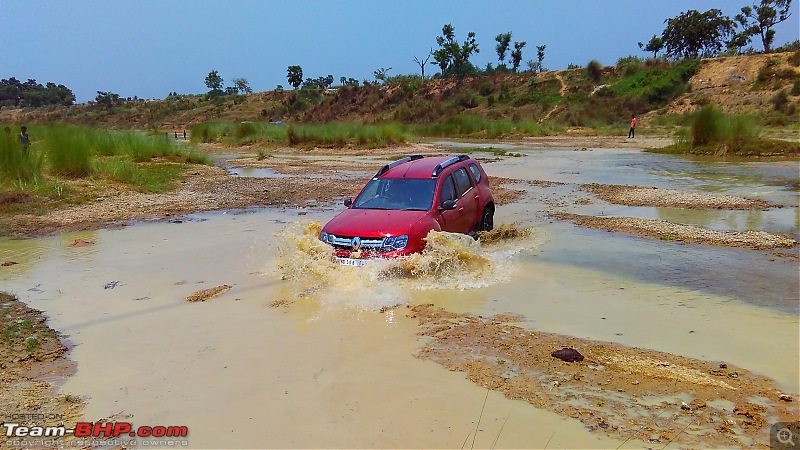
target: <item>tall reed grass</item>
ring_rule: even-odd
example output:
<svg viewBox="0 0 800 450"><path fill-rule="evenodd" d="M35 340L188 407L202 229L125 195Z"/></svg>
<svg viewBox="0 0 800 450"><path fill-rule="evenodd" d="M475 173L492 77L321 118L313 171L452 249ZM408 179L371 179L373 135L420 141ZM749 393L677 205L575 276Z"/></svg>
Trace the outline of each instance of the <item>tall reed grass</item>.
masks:
<svg viewBox="0 0 800 450"><path fill-rule="evenodd" d="M123 182L142 192L159 192L169 189L180 176L182 165L177 163L209 163L208 156L197 152L192 146L179 145L161 133L154 137L137 131L108 131L61 124L34 126L30 131L33 144L26 150L19 144L16 134L0 132L0 190L5 191L9 189L36 193L50 196L54 191L57 197L62 197L64 186L57 178L62 177L68 178L95 177ZM155 158L166 160L155 164L136 164L151 161Z"/></svg>
<svg viewBox="0 0 800 450"><path fill-rule="evenodd" d="M691 147L714 146L720 146L721 150L735 152L741 151L748 142L759 137L760 131L756 125L755 120L752 116L742 115L728 115L712 105L707 105L699 110L692 116L689 128Z"/></svg>
<svg viewBox="0 0 800 450"><path fill-rule="evenodd" d="M0 176L11 181L21 183L32 181L40 177L42 164L42 160L41 153L34 147L23 148L19 143L17 136L11 132L9 127L6 131L2 131L0 135Z"/></svg>
<svg viewBox="0 0 800 450"><path fill-rule="evenodd" d="M408 140L407 133L400 124L365 125L353 123L335 122L319 124L296 124L286 125L261 122L223 123L213 122L198 124L191 128L191 142L218 142L233 145L257 142L268 144L304 147L312 146L329 147L333 146L342 147L350 145L361 147L373 148L404 143Z"/></svg>
<svg viewBox="0 0 800 450"><path fill-rule="evenodd" d="M92 151L88 129L60 124L54 124L42 129L42 147L46 153L51 172L55 174L70 177L83 177L92 174Z"/></svg>
<svg viewBox="0 0 800 450"><path fill-rule="evenodd" d="M469 115L462 114L449 118L439 124L413 126L411 130L413 134L423 137L483 137L494 138L533 135L545 135L564 130L561 126L550 123L542 124L532 120L516 121L505 119L493 120L483 116Z"/></svg>

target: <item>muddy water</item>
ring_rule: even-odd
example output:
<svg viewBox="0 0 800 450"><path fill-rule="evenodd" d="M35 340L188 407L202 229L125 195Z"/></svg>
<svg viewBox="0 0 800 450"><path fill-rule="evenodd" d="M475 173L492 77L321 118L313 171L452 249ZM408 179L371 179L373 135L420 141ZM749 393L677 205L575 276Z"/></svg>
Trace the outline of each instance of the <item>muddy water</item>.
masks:
<svg viewBox="0 0 800 450"><path fill-rule="evenodd" d="M412 259L399 269L383 263L361 269L332 265L316 255L316 242L302 233L331 218L337 210L279 211L195 215L197 221L138 225L129 228L21 241L0 241L0 260L20 263L0 269L0 287L50 315L52 327L70 335L79 372L68 380L62 391L89 396L86 419L129 418L136 425L187 425L191 447L440 447L617 447L620 443L587 431L581 424L488 391L435 364L413 357L420 345L415 322L405 317L405 304L427 303L476 314L512 313L525 315L527 328L632 345L714 361L729 362L766 375L787 391L798 392L797 261L754 251L721 249L652 241L549 222L540 211L547 207L584 208L569 201L556 207L533 193L523 202L499 209L495 223L516 222L533 230L531 236L480 247L467 240L442 238L434 255ZM685 170L686 161L625 151L576 152L531 150L529 156L485 164L490 175L580 183L634 184L711 191L728 175L713 176L714 166L700 162L702 170ZM791 184L791 175L774 175L767 169L760 179L735 180L722 192L753 196L785 204L797 203L797 193L765 182ZM187 303L183 297L225 283L234 288L206 303ZM69 247L77 238L95 243L86 247ZM797 228L784 222L778 228Z"/></svg>

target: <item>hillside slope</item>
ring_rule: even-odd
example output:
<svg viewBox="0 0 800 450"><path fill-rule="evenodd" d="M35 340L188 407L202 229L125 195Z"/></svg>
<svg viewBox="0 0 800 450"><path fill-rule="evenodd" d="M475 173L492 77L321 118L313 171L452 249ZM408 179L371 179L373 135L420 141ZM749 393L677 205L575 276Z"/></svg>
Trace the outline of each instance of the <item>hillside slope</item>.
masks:
<svg viewBox="0 0 800 450"><path fill-rule="evenodd" d="M604 67L592 76L586 68L539 73L499 74L467 78L461 81L450 79L421 80L410 77L398 83L331 89L324 91L306 89L225 96L210 98L206 95L174 97L163 100L123 101L109 110L90 104L44 109L0 110L0 123L13 124L51 122L56 121L111 128L158 129L184 129L201 122L282 121L318 122L353 121L371 124L391 121L414 124L431 124L462 114L479 115L490 119L525 120L569 126L591 127L625 123L633 112L638 114L643 126L659 116L689 112L704 104L713 103L726 112L746 112L764 116L775 115L774 97L783 89L788 95L776 124L796 123L800 86L800 52L706 59L699 62L668 63L663 61L629 62L624 65Z"/></svg>

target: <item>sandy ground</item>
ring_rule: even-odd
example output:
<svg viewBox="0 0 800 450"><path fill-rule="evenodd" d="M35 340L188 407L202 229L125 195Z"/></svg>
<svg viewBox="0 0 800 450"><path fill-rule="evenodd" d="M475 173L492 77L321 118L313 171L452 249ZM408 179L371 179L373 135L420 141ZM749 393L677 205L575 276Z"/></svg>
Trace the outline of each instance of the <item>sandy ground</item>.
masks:
<svg viewBox="0 0 800 450"><path fill-rule="evenodd" d="M643 135L629 140L625 135L615 136L584 136L578 135L586 131L580 128L572 128L567 130L565 135L534 137L525 138L522 142L527 145L547 147L584 149L599 148L635 148L644 149L665 147L674 144L673 138L668 137Z"/></svg>
<svg viewBox="0 0 800 450"><path fill-rule="evenodd" d="M769 445L769 426L776 421L796 420L798 409L796 399L776 389L768 379L720 361L716 363L696 360L671 354L554 334L529 331L511 324L522 318L502 315L485 318L450 312L426 304L411 307L407 315L418 320L421 327L420 335L429 339L417 356L423 359L432 360L453 371L465 372L468 379L488 389L502 392L509 398L527 401L537 407L579 420L591 430L610 435L618 439L649 442L662 447L672 442L698 448L719 448L725 446L765 447ZM550 355L563 348L575 349L585 358L581 361L565 362Z"/></svg>

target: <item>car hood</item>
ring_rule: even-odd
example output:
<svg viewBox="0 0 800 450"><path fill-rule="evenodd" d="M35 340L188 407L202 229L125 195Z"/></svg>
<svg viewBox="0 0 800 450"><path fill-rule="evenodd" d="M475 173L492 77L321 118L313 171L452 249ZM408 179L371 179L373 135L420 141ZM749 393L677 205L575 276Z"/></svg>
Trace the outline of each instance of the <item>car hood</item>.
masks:
<svg viewBox="0 0 800 450"><path fill-rule="evenodd" d="M324 226L323 231L339 236L380 237L390 235L394 236L408 234L410 229L426 215L427 211L376 210L370 209L357 209L351 208L345 210L331 220Z"/></svg>

